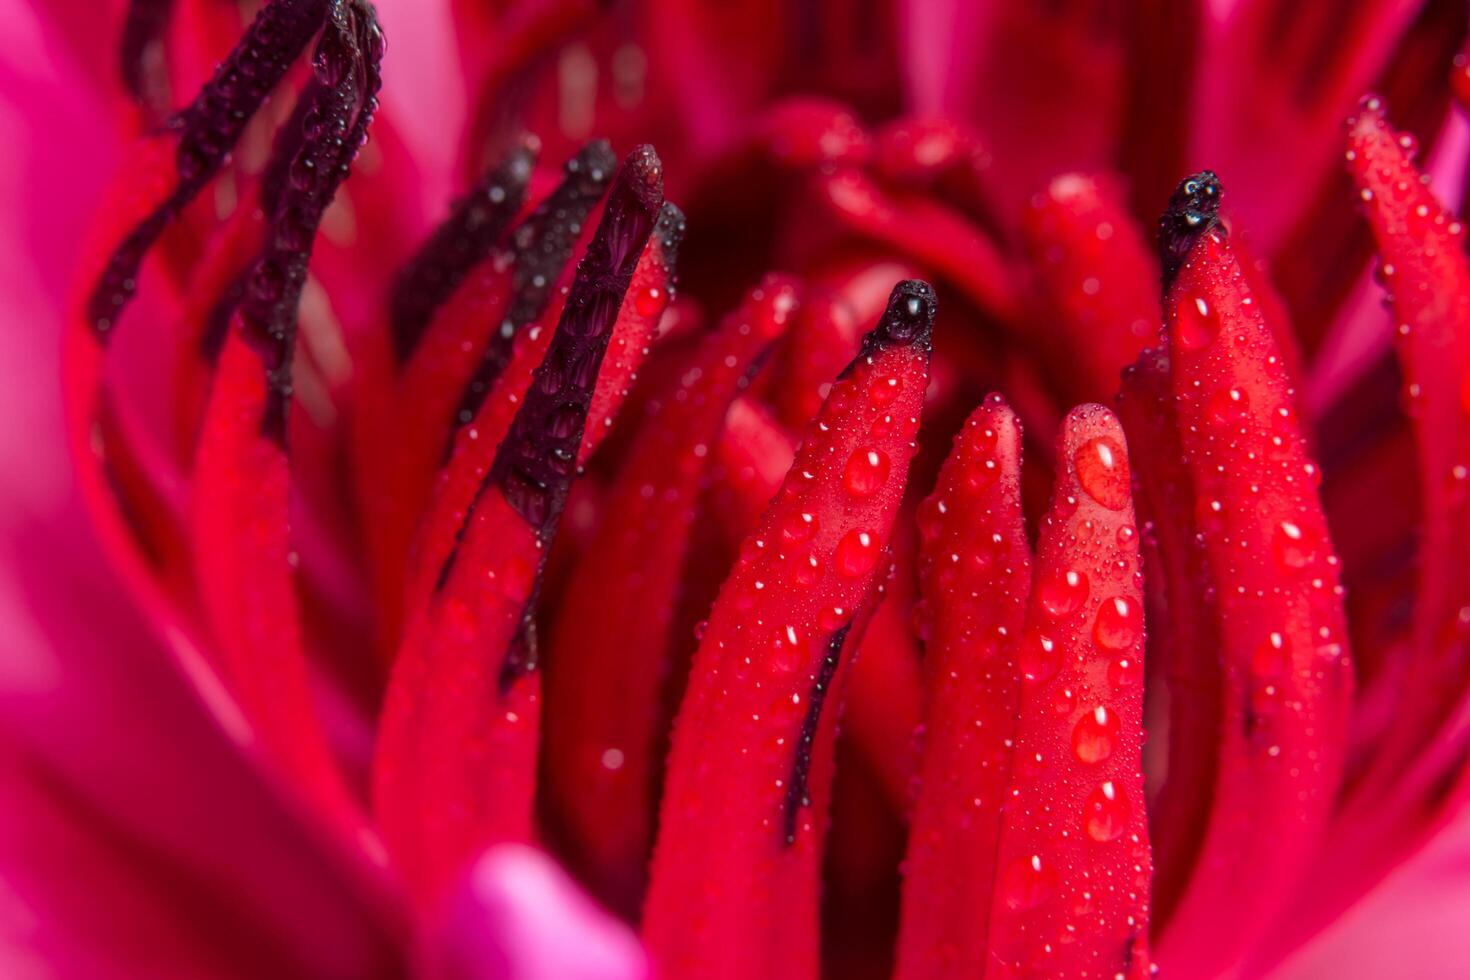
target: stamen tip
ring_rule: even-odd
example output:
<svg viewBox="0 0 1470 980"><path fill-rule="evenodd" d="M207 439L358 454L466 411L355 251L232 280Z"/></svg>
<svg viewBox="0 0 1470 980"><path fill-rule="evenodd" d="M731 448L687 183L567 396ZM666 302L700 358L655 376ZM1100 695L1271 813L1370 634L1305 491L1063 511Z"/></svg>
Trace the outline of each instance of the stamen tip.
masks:
<svg viewBox="0 0 1470 980"><path fill-rule="evenodd" d="M1167 293L1196 240L1219 225L1219 208L1224 189L1214 171L1205 170L1185 178L1174 191L1159 222L1159 246L1163 275L1163 288Z"/></svg>

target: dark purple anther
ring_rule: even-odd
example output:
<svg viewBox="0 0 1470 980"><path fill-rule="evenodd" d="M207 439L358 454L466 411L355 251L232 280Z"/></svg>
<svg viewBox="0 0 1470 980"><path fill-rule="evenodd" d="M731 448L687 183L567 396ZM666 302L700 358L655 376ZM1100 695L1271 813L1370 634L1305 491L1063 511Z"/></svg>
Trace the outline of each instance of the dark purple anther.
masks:
<svg viewBox="0 0 1470 980"><path fill-rule="evenodd" d="M390 325L395 357L400 364L407 362L417 348L435 313L474 268L498 246L523 204L540 143L528 136L519 141L471 191L454 204L447 218L434 230L397 277L390 300Z"/></svg>
<svg viewBox="0 0 1470 980"><path fill-rule="evenodd" d="M165 227L206 186L234 147L247 124L325 20L330 0L273 0L259 12L239 42L188 107L181 111L169 125L180 134L174 162L178 180L173 193L134 229L115 250L89 298L86 316L99 341L105 341L134 292L142 261Z"/></svg>
<svg viewBox="0 0 1470 980"><path fill-rule="evenodd" d="M511 505L545 534L550 531L570 483L570 474L558 473L554 460L559 450L570 450L573 460L579 447L596 377L636 264L651 235L662 204L662 170L653 148L641 145L630 154L614 181L600 225L579 265L559 323L529 391L494 459L487 482L499 485ZM569 412L577 414L577 424L568 427L565 420ZM550 497L550 506L535 498Z"/></svg>
<svg viewBox="0 0 1470 980"><path fill-rule="evenodd" d="M304 286L317 227L363 141L376 105L382 44L373 9L365 0L336 0L315 56L316 84L309 87L310 106L302 117L302 142L293 159L261 255L249 273L239 309L243 338L263 359L269 387L262 432L280 443L284 441L286 411L291 392L291 371L301 292Z"/></svg>
<svg viewBox="0 0 1470 980"><path fill-rule="evenodd" d="M858 363L880 351L894 347L909 346L929 347L932 341L933 324L937 311L937 297L932 286L923 280L904 280L896 284L891 292L885 311L877 326L866 334L859 354L841 374L845 378Z"/></svg>
<svg viewBox="0 0 1470 980"><path fill-rule="evenodd" d="M482 495L496 487L509 505L533 527L544 544L552 539L572 481L597 375L636 265L656 226L663 201L662 166L654 150L647 145L636 148L626 159L614 179L599 226L579 265L559 322L543 360L459 532L461 537ZM519 634L507 652L499 679L502 692L537 665L533 621L540 584L539 570L531 598L527 601ZM456 557L452 550L438 577L444 583Z"/></svg>
<svg viewBox="0 0 1470 980"><path fill-rule="evenodd" d="M1167 293L1194 244L1201 236L1219 225L1218 215L1223 189L1214 172L1206 170L1184 179L1173 193L1159 222L1159 249L1161 258L1163 291Z"/></svg>
<svg viewBox="0 0 1470 980"><path fill-rule="evenodd" d="M483 357L465 389L454 420L455 430L473 420L511 356L514 339L522 328L538 319L546 308L591 210L604 194L618 163L609 144L602 139L590 143L565 164L562 183L512 232L512 300L504 320L488 341ZM445 451L453 450L453 432Z"/></svg>

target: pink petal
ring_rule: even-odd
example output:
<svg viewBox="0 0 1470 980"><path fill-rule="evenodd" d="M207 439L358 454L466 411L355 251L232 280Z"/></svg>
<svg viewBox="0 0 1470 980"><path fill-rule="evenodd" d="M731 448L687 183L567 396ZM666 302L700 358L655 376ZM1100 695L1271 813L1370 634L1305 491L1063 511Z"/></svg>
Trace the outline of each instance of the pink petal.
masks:
<svg viewBox="0 0 1470 980"><path fill-rule="evenodd" d="M429 927L421 952L419 976L425 980L644 980L650 976L647 958L632 931L596 906L548 856L526 845L502 844L485 852L451 900L439 921Z"/></svg>

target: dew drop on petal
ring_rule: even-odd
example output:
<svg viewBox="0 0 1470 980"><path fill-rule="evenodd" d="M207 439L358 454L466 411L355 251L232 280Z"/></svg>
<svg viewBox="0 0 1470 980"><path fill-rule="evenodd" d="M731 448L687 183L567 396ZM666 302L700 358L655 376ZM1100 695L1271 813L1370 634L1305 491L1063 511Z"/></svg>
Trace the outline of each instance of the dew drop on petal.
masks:
<svg viewBox="0 0 1470 980"><path fill-rule="evenodd" d="M781 522L781 534L784 541L789 544L795 544L811 539L817 528L817 520L813 514L806 512L798 512L787 515Z"/></svg>
<svg viewBox="0 0 1470 980"><path fill-rule="evenodd" d="M1274 532L1273 547L1276 559L1280 566L1287 569L1302 569L1311 564L1315 557L1315 547L1310 535L1298 524L1292 521L1282 521Z"/></svg>
<svg viewBox="0 0 1470 980"><path fill-rule="evenodd" d="M650 286L640 291L635 299L635 309L639 315L649 319L661 313L667 304L667 295L664 290L656 286Z"/></svg>
<svg viewBox="0 0 1470 980"><path fill-rule="evenodd" d="M1003 892L1006 903L1012 909L1035 909L1050 899L1056 888L1056 872L1036 854L1016 859L1006 870L1003 882Z"/></svg>
<svg viewBox="0 0 1470 980"><path fill-rule="evenodd" d="M1142 611L1138 602L1126 596L1118 596L1103 601L1098 611L1094 624L1094 640L1101 649L1117 652L1129 649L1138 637L1143 628Z"/></svg>
<svg viewBox="0 0 1470 980"><path fill-rule="evenodd" d="M847 462L844 473L844 488L853 497L867 497L882 489L888 478L890 466L889 459L885 453L875 448L859 448L852 453Z"/></svg>
<svg viewBox="0 0 1470 980"><path fill-rule="evenodd" d="M881 407L891 404L898 396L901 390L901 383L897 377L889 376L874 376L869 385L869 399L874 406Z"/></svg>
<svg viewBox="0 0 1470 980"><path fill-rule="evenodd" d="M1106 707L1100 705L1082 716L1075 725L1072 735L1073 752L1079 761L1090 764L1102 762L1111 756L1119 731L1119 723L1115 714Z"/></svg>
<svg viewBox="0 0 1470 980"><path fill-rule="evenodd" d="M1131 814L1131 808L1124 793L1111 781L1104 781L1090 793L1084 805L1084 828L1090 838L1099 842L1107 842L1115 840L1122 836L1126 830Z"/></svg>
<svg viewBox="0 0 1470 980"><path fill-rule="evenodd" d="M834 563L839 574L852 578L860 577L871 571L877 563L879 552L879 546L876 536L868 531L860 529L849 530L839 541L834 552Z"/></svg>
<svg viewBox="0 0 1470 980"><path fill-rule="evenodd" d="M1060 667L1061 651L1051 637L1037 630L1030 630L1024 635L1020 646L1019 659L1023 676L1028 682L1039 683L1054 677Z"/></svg>
<svg viewBox="0 0 1470 980"><path fill-rule="evenodd" d="M1102 436L1090 440L1075 452L1074 461L1079 482L1086 493L1103 506L1113 510L1122 510L1131 499L1128 464L1120 446L1113 438Z"/></svg>
<svg viewBox="0 0 1470 980"><path fill-rule="evenodd" d="M1285 677L1290 671L1291 660L1289 647L1282 632L1271 631L1256 647L1252 657L1251 671L1257 677L1263 679L1277 679Z"/></svg>
<svg viewBox="0 0 1470 980"><path fill-rule="evenodd" d="M1196 296L1182 303L1178 316L1172 326L1179 345L1186 350L1199 350L1211 344L1218 335L1220 328L1218 313L1203 296Z"/></svg>
<svg viewBox="0 0 1470 980"><path fill-rule="evenodd" d="M1074 612L1086 598L1089 586L1085 573L1071 569L1049 571L1043 575L1037 585L1038 600L1044 612L1053 619L1059 619Z"/></svg>

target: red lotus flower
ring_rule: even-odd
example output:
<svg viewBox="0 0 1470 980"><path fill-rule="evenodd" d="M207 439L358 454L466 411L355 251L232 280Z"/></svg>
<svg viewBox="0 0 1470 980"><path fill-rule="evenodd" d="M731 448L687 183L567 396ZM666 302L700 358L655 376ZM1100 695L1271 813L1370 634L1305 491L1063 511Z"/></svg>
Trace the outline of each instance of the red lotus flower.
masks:
<svg viewBox="0 0 1470 980"><path fill-rule="evenodd" d="M1365 1L1332 12L1279 3L789 5L503 3L372 4L365 0L130 0L110 12L4 7L27 47L5 57L3 76L18 138L12 289L22 339L62 336L60 399L33 344L8 358L14 434L6 436L8 683L0 905L7 971L19 975L666 977L1460 975L1470 960L1461 925L1470 643L1470 268L1455 205L1466 173L1464 5Z"/></svg>

